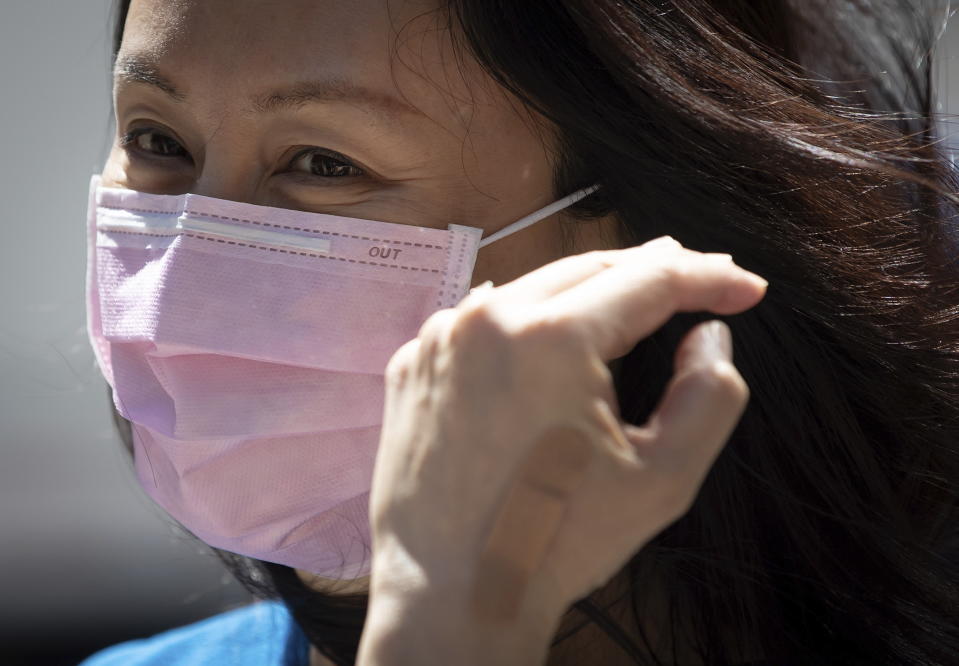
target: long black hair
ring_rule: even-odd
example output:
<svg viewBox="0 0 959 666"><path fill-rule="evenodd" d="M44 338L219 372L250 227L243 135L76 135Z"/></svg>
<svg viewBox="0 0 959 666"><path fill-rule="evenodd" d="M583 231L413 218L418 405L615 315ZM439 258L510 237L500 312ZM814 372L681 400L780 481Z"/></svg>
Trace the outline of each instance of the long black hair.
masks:
<svg viewBox="0 0 959 666"><path fill-rule="evenodd" d="M751 402L688 512L639 551L626 566L634 617L658 622L662 634L698 651L704 664L729 664L756 648L772 663L835 664L959 664L959 270L955 256L959 181L939 145L933 120L932 52L940 25L924 0L565 0L535 3L506 0L451 0L438 12L461 49L479 60L495 79L553 124L564 153L555 180L558 195L595 182L603 188L571 210L585 217L615 213L629 246L667 233L696 250L731 252L739 264L771 281L762 303L731 319L736 366L751 388ZM217 551L235 574L260 596L282 599L315 647L337 664L353 664L366 612L366 596L316 592L304 586L291 568ZM644 423L671 374L672 353L684 333L705 315L684 312L618 360L614 375L623 419ZM673 662L673 644L648 642L641 626L623 626L591 594L568 611L596 624L640 664ZM667 581L668 617L650 618L647 580ZM118 50L129 0L118 2L114 49ZM114 415L129 442L129 425Z"/></svg>

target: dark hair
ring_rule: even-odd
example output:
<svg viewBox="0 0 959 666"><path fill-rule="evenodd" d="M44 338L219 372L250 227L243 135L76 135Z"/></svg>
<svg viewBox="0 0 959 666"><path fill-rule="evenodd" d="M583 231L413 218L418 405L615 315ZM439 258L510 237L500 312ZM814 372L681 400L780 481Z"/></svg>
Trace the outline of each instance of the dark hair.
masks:
<svg viewBox="0 0 959 666"><path fill-rule="evenodd" d="M616 213L629 246L668 233L695 250L731 252L739 264L771 281L761 304L728 320L734 336L736 365L752 390L750 404L687 514L658 535L627 563L634 616L646 618L647 580L668 579L669 631L698 650L705 664L731 664L752 645L778 665L800 654L802 664L954 664L959 654L959 501L959 270L949 224L956 224L959 180L937 143L932 111L931 53L936 37L926 3L901 0L568 0L532 4L510 0L450 0L442 16L460 46L475 55L495 79L554 125L563 150L556 191L562 194L597 181L603 189L573 209L583 216ZM338 664L353 664L363 625L366 598L311 592L288 567L218 552L239 578L262 595L282 598L315 647ZM671 375L672 353L683 334L705 314L681 313L619 360L614 377L623 419L643 423ZM591 596L573 605L643 665L670 658L670 644L657 654L639 627L621 627ZM129 1L118 5L114 50L118 49Z"/></svg>

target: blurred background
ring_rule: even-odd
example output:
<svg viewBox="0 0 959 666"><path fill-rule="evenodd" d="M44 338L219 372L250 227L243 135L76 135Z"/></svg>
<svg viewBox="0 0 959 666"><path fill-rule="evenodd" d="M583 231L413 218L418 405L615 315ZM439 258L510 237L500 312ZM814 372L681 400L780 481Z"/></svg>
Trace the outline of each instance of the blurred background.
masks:
<svg viewBox="0 0 959 666"><path fill-rule="evenodd" d="M26 664L44 666L73 664L100 647L188 623L251 601L202 544L179 532L137 487L130 463L111 425L107 390L86 339L84 300L85 258L85 210L89 177L104 163L111 137L109 28L110 0L33 0L0 4L0 77L4 93L0 113L0 142L9 158L0 163L0 207L3 235L0 244L0 547L0 665ZM940 112L959 111L959 81L951 83L959 54L959 19L950 19L936 53ZM959 125L943 123L943 135L951 135ZM944 7L943 0L928 0L931 7Z"/></svg>

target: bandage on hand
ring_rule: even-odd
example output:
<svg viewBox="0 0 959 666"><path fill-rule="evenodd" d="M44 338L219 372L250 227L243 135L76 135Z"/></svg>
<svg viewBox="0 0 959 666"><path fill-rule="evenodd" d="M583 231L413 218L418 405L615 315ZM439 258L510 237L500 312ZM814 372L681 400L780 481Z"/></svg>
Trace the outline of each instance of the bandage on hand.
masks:
<svg viewBox="0 0 959 666"><path fill-rule="evenodd" d="M507 620L515 617L523 602L529 579L541 566L558 531L564 521L568 499L582 482L594 453L594 446L584 431L568 424L550 428L540 435L508 488L480 557L472 598L473 612L485 620Z"/></svg>

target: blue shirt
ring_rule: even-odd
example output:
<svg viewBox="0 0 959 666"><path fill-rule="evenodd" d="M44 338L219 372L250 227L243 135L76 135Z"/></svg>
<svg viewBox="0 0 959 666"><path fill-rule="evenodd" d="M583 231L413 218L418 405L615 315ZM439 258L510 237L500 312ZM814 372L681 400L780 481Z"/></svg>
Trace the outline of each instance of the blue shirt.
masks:
<svg viewBox="0 0 959 666"><path fill-rule="evenodd" d="M111 646L86 658L79 666L215 666L220 664L232 666L307 666L309 662L309 643L283 604L275 601L263 601L219 614L194 623L163 632L148 638L128 641Z"/></svg>
<svg viewBox="0 0 959 666"><path fill-rule="evenodd" d="M241 608L222 613L192 624L172 629L144 639L133 640L113 645L86 658L79 666L309 666L309 642L284 605L276 601L262 601ZM773 661L757 661L742 666L772 666ZM788 665L808 663L804 661L789 661ZM787 666L787 661L776 661L777 666Z"/></svg>

